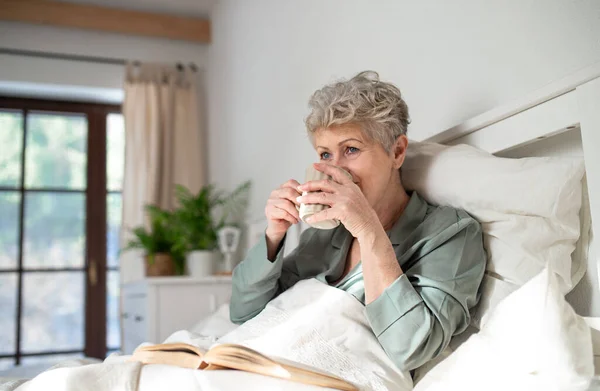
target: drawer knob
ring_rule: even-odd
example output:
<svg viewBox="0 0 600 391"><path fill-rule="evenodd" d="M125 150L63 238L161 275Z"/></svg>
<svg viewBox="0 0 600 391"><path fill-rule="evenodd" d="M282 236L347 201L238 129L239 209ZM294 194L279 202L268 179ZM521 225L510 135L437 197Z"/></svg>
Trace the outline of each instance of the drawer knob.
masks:
<svg viewBox="0 0 600 391"><path fill-rule="evenodd" d="M134 321L139 322L143 320L143 317L139 315L137 315L136 317L135 315Z"/></svg>
<svg viewBox="0 0 600 391"><path fill-rule="evenodd" d="M129 316L129 314L127 313L123 313L122 316L123 319L127 319Z"/></svg>

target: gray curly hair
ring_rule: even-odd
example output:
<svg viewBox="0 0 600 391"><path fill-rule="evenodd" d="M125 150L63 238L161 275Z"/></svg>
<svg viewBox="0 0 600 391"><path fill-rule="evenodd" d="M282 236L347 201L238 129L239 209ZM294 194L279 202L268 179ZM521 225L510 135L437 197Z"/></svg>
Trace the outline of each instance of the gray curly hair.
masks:
<svg viewBox="0 0 600 391"><path fill-rule="evenodd" d="M388 153L399 136L407 134L407 129L410 122L408 107L402 97L401 92L395 85L387 82L380 81L378 73L373 71L363 71L348 80L343 80L327 85L314 93L309 100L309 107L311 111L305 121L309 135L312 139L316 130L342 124L355 123L360 125L364 133L371 139L380 143Z"/></svg>

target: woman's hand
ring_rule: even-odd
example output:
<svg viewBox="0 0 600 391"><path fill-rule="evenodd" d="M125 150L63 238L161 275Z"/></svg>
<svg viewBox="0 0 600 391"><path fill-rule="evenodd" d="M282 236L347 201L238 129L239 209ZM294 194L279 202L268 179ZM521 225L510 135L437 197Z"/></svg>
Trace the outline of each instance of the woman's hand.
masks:
<svg viewBox="0 0 600 391"><path fill-rule="evenodd" d="M301 194L298 189L299 183L295 180L291 179L278 188L272 191L265 207L265 213L268 223L266 233L267 239L277 247L291 225L298 223L300 219L298 211L296 207L297 203L296 198Z"/></svg>
<svg viewBox="0 0 600 391"><path fill-rule="evenodd" d="M323 163L314 163L315 169L330 176L333 180L326 179L308 182L298 188L304 192L316 192L299 197L296 201L300 203L311 204L322 204L330 207L310 217L308 221L310 223L333 219L338 219L354 237L360 240L364 235L373 231L381 226L377 215L366 199L358 186L343 172L338 167Z"/></svg>

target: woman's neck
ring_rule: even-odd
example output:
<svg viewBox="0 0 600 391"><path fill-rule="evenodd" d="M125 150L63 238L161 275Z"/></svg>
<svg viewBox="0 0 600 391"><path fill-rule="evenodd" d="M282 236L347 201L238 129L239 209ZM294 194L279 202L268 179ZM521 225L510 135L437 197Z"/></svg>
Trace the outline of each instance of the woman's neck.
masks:
<svg viewBox="0 0 600 391"><path fill-rule="evenodd" d="M378 204L375 210L385 231L389 231L402 214L408 203L410 198L401 183L396 183L388 189L382 199Z"/></svg>

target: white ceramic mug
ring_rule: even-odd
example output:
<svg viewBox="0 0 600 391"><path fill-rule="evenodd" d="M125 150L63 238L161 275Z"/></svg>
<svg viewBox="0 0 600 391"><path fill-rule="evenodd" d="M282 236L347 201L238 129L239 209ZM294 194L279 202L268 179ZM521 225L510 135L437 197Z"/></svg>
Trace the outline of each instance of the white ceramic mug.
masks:
<svg viewBox="0 0 600 391"><path fill-rule="evenodd" d="M319 229L332 229L336 227L340 224L340 221L336 219L326 220L314 223L308 223L305 219L325 209L329 208L329 206L320 204L301 204L298 208L300 219L312 227ZM315 169L312 163L306 170L305 180L304 183L315 180L332 179L330 176ZM340 170L346 174L352 180L352 175L346 171L340 168ZM308 192L303 192L302 195L308 194Z"/></svg>

